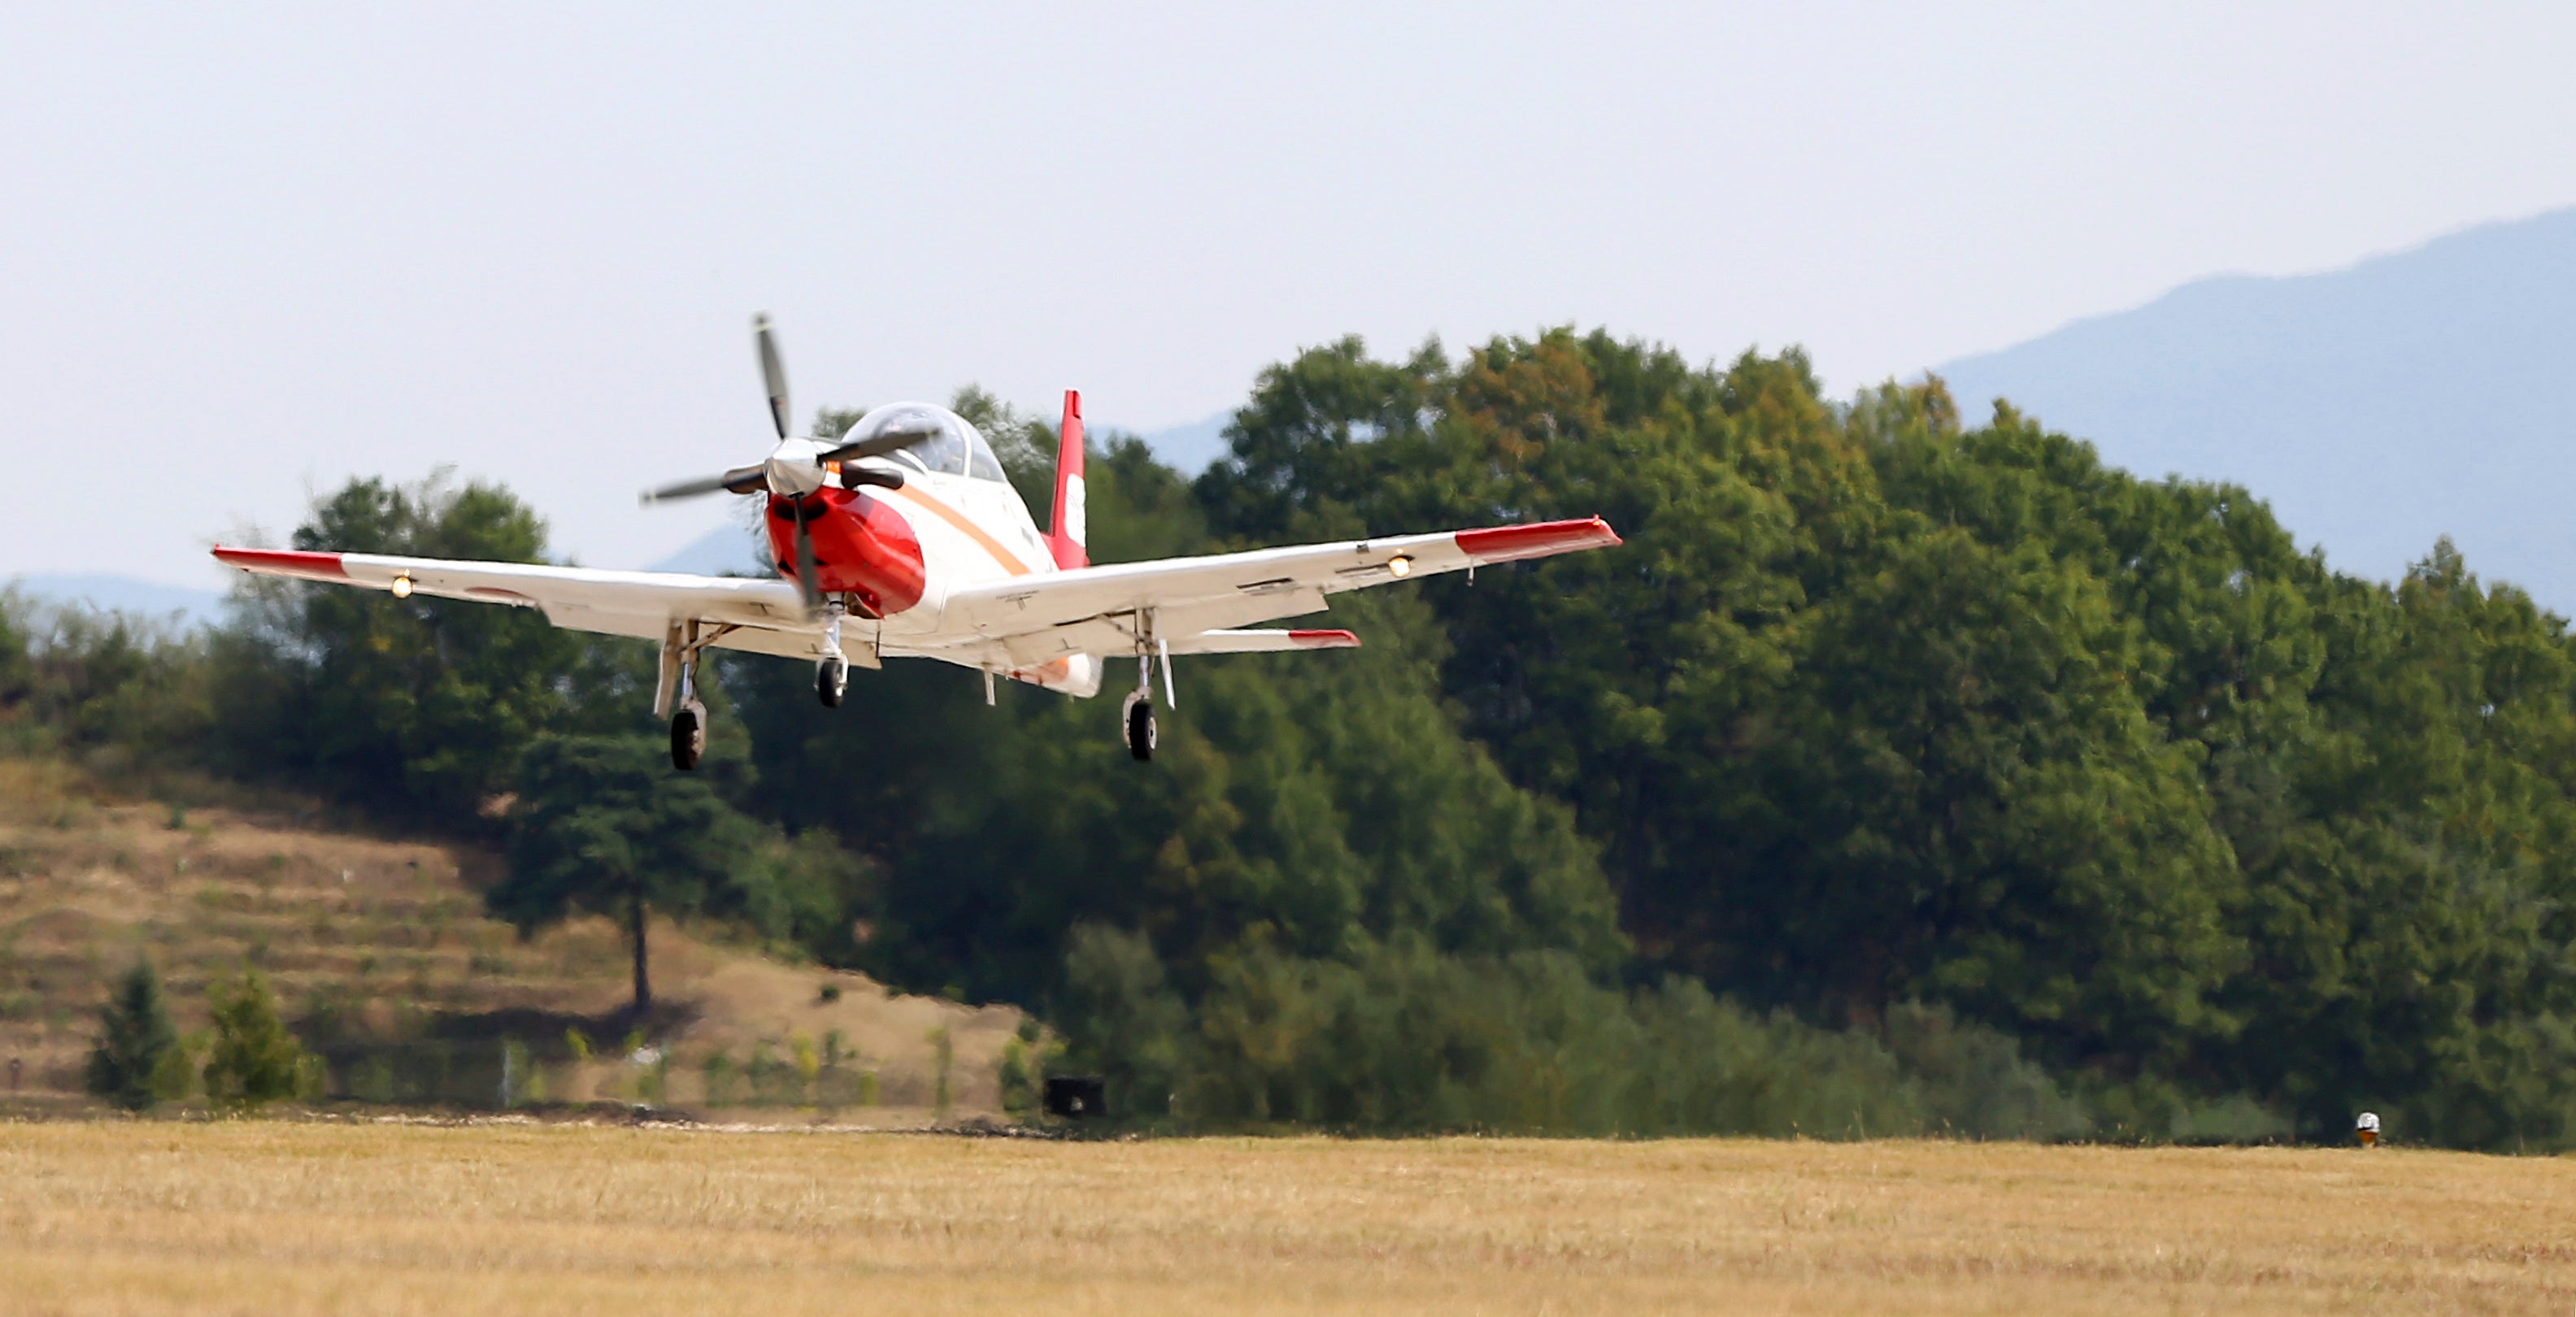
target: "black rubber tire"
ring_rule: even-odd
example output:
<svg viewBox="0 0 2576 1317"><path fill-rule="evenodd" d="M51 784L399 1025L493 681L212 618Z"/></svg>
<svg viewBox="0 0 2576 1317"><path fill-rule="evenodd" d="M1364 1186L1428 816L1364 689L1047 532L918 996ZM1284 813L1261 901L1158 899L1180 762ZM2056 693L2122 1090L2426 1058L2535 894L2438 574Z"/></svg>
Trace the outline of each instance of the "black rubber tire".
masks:
<svg viewBox="0 0 2576 1317"><path fill-rule="evenodd" d="M1149 701L1138 700L1127 710L1127 743L1133 758L1139 761L1151 761L1156 747L1158 732L1153 706Z"/></svg>
<svg viewBox="0 0 2576 1317"><path fill-rule="evenodd" d="M703 714L695 708L684 707L674 714L671 726L671 751L673 766L680 771L692 771L703 754L705 743L705 724Z"/></svg>
<svg viewBox="0 0 2576 1317"><path fill-rule="evenodd" d="M818 662L816 673L816 692L822 707L837 708L842 704L847 682L847 666L845 662L833 661Z"/></svg>

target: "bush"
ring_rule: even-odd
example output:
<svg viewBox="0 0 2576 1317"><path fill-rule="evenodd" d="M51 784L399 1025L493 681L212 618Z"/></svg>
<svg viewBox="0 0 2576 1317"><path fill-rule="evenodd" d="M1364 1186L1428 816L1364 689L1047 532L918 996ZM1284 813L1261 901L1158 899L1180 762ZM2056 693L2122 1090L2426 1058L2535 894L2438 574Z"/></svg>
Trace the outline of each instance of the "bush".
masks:
<svg viewBox="0 0 2576 1317"><path fill-rule="evenodd" d="M1880 1034L1887 1047L1921 1086L1932 1132L1976 1139L2059 1139L2091 1132L2092 1122L2083 1103L2066 1092L2041 1066L2023 1057L2017 1041L1988 1027L1960 1024L1946 1006L1903 1003L1890 1010Z"/></svg>
<svg viewBox="0 0 2576 1317"><path fill-rule="evenodd" d="M1190 1022L1188 1009L1168 985L1164 968L1146 937L1096 923L1074 926L1065 958L1065 987L1060 1004L1074 1066L1102 1075L1108 1111L1129 1117L1150 1118L1166 1113L1180 1073L1184 1031Z"/></svg>
<svg viewBox="0 0 2576 1317"><path fill-rule="evenodd" d="M184 1070L170 1062L182 1054L156 973L147 959L140 958L119 981L112 998L101 1010L99 1036L88 1059L85 1079L87 1091L129 1110L142 1111L159 1101L184 1095Z"/></svg>
<svg viewBox="0 0 2576 1317"><path fill-rule="evenodd" d="M1957 1022L1944 1010L1907 1006L1892 1013L1884 1033L1816 1028L1784 1013L1759 1016L1680 976L1630 991L1595 981L1572 954L1550 950L1487 957L1442 955L1423 947L1368 946L1347 961L1296 958L1260 946L1219 955L1194 1009L1173 990L1143 936L1084 925L1071 938L1064 1022L1074 1062L1111 1082L1110 1109L1128 1120L1220 1128L1317 1127L1369 1133L1477 1131L1581 1136L1723 1134L1849 1138L1930 1133L1983 1138L2061 1138L2090 1128L2083 1108L2001 1033Z"/></svg>

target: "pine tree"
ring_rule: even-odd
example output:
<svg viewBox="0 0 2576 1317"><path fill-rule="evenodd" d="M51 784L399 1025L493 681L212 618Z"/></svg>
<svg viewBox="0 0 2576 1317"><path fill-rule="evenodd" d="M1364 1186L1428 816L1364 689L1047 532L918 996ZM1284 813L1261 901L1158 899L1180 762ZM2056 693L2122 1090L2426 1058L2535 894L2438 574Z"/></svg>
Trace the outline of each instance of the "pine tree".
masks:
<svg viewBox="0 0 2576 1317"><path fill-rule="evenodd" d="M240 980L217 985L210 993L215 1031L203 1078L208 1097L221 1105L244 1110L298 1095L308 1070L302 1047L280 1020L266 980L257 970L246 970Z"/></svg>
<svg viewBox="0 0 2576 1317"><path fill-rule="evenodd" d="M139 957L132 968L120 979L110 1001L100 1009L100 1034L87 1062L86 1087L92 1093L129 1110L144 1111L156 1101L155 1076L179 1045L156 974L148 960Z"/></svg>

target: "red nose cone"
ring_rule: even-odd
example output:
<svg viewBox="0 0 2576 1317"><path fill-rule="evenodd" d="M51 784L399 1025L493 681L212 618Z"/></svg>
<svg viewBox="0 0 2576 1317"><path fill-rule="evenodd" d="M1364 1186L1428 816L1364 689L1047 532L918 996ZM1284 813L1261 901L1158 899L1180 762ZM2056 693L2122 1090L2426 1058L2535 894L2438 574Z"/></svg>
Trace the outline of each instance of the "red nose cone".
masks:
<svg viewBox="0 0 2576 1317"><path fill-rule="evenodd" d="M783 575L793 576L798 558L794 541L798 516L805 519L817 564L818 588L825 593L849 593L874 616L889 616L913 608L924 594L925 572L922 548L909 523L891 508L861 492L828 488L799 500L772 498L767 523L773 553Z"/></svg>

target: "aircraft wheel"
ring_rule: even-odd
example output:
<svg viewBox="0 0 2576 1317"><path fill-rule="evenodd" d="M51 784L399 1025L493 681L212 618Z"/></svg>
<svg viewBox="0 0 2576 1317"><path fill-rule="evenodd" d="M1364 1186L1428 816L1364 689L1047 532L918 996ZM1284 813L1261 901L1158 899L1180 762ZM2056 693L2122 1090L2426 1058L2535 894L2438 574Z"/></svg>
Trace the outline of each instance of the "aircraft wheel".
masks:
<svg viewBox="0 0 2576 1317"><path fill-rule="evenodd" d="M817 663L816 690L820 703L828 709L841 706L846 689L848 668L845 660L838 658L827 658Z"/></svg>
<svg viewBox="0 0 2576 1317"><path fill-rule="evenodd" d="M695 706L684 706L674 714L671 726L671 755L675 770L691 771L700 760L705 746L706 732L703 711Z"/></svg>
<svg viewBox="0 0 2576 1317"><path fill-rule="evenodd" d="M1150 762L1157 744L1157 727L1153 705L1147 700L1136 700L1129 705L1126 714L1126 740L1134 760Z"/></svg>

